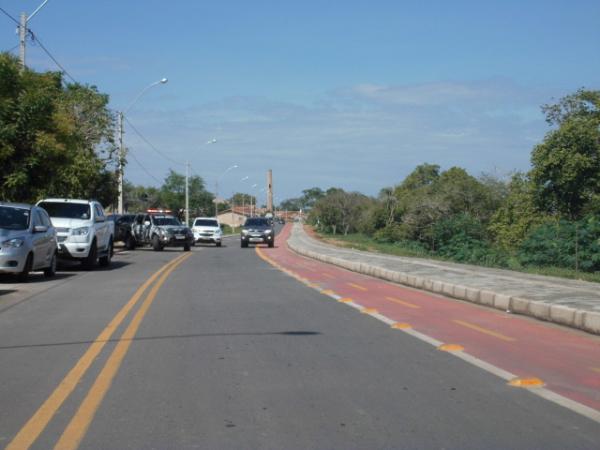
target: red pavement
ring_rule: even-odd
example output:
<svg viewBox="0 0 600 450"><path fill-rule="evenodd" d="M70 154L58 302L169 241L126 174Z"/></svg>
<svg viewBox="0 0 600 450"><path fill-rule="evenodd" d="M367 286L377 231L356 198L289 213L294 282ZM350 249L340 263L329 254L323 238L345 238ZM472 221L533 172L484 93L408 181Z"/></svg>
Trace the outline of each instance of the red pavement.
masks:
<svg viewBox="0 0 600 450"><path fill-rule="evenodd" d="M260 248L262 254L293 273L343 297L350 297L356 303L368 308L374 308L381 314L395 321L408 323L416 330L445 343L458 344L464 347L464 351L495 366L522 377L538 377L545 383L547 389L600 411L600 338L581 332L453 299L446 298L359 274L298 255L291 251L285 243L291 231L291 224L287 224L278 236L276 249ZM336 301L324 294L323 301Z"/></svg>

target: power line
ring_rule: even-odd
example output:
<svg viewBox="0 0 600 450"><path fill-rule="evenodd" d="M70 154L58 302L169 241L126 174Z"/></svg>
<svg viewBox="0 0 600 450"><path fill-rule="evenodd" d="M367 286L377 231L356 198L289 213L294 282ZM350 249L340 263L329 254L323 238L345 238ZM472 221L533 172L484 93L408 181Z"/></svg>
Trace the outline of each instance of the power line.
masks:
<svg viewBox="0 0 600 450"><path fill-rule="evenodd" d="M67 71L46 48L40 40L39 37L30 30L29 30L32 37L32 40L38 44L42 49L52 60L61 70L63 74L64 74L74 83L78 83Z"/></svg>
<svg viewBox="0 0 600 450"><path fill-rule="evenodd" d="M5 10L1 7L0 6L0 11L6 15L9 18L13 21L19 26L20 26L20 24L18 20L11 15Z"/></svg>
<svg viewBox="0 0 600 450"><path fill-rule="evenodd" d="M131 151L129 153L133 159L145 173L156 181L157 183L162 184L162 181L160 180L149 172L141 163L135 156Z"/></svg>
<svg viewBox="0 0 600 450"><path fill-rule="evenodd" d="M136 129L136 128L126 116L123 116L125 120L136 134L153 150L158 154L169 161L175 163L175 164L184 166L186 164L175 160L170 157L156 148L143 134Z"/></svg>
<svg viewBox="0 0 600 450"><path fill-rule="evenodd" d="M155 152L167 160L173 163L181 166L185 166L186 164L173 159L157 148L135 127L127 117L128 116L123 116L124 119L135 133ZM202 176L195 171L190 164L190 175L199 177L202 180ZM152 178L156 179L155 177Z"/></svg>

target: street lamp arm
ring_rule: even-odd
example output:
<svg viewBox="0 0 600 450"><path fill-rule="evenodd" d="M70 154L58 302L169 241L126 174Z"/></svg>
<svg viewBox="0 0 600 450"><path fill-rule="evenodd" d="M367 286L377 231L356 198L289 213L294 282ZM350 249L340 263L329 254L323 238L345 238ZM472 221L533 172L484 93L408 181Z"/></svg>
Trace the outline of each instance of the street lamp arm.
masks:
<svg viewBox="0 0 600 450"><path fill-rule="evenodd" d="M44 0L42 4L30 15L29 15L27 19L27 23L44 7L49 0Z"/></svg>
<svg viewBox="0 0 600 450"><path fill-rule="evenodd" d="M159 84L164 84L168 82L168 78L162 78L162 79L155 82L149 85L142 90L127 107L123 110L123 114L126 114L143 95L150 89L155 86Z"/></svg>

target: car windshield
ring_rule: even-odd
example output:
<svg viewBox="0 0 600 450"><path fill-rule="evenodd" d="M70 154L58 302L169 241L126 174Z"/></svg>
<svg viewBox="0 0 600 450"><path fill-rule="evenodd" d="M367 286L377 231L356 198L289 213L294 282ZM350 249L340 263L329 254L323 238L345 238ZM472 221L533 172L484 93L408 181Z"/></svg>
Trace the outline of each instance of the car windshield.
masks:
<svg viewBox="0 0 600 450"><path fill-rule="evenodd" d="M245 225L243 225L247 227L250 226L270 226L268 219L262 218L250 218L248 220L247 218Z"/></svg>
<svg viewBox="0 0 600 450"><path fill-rule="evenodd" d="M4 206L0 206L0 228L4 229L17 230L26 230L29 226L30 210L25 208L12 207Z"/></svg>
<svg viewBox="0 0 600 450"><path fill-rule="evenodd" d="M38 205L45 209L50 217L55 218L66 218L87 220L91 218L90 211L90 206L87 204L60 202L42 202Z"/></svg>
<svg viewBox="0 0 600 450"><path fill-rule="evenodd" d="M158 226L167 226L169 225L180 226L181 224L177 218L170 216L154 216L154 224Z"/></svg>
<svg viewBox="0 0 600 450"><path fill-rule="evenodd" d="M194 222L194 226L218 227L219 226L217 220L211 219L198 219Z"/></svg>

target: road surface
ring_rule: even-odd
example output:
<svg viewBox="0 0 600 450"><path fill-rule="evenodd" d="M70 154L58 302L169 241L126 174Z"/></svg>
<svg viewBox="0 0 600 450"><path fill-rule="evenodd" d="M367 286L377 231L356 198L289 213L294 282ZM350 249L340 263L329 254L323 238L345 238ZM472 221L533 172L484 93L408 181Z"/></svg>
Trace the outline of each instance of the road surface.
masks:
<svg viewBox="0 0 600 450"><path fill-rule="evenodd" d="M117 254L110 269L83 273L74 267L61 272L57 280L47 281L37 275L28 286L13 285L11 279L0 279L0 448L154 449L376 449L380 448L433 449L597 449L600 441L600 423L582 413L511 385L496 375L431 344L439 341L463 346L477 360L526 379L538 377L547 389L590 411L600 410L600 340L596 337L523 318L502 316L497 312L400 287L293 255L284 244L287 228L278 237L276 248L241 249L236 239L226 240L223 247L197 246L188 253L177 250L159 252L143 249ZM378 319L379 315L420 331L422 339Z"/></svg>

